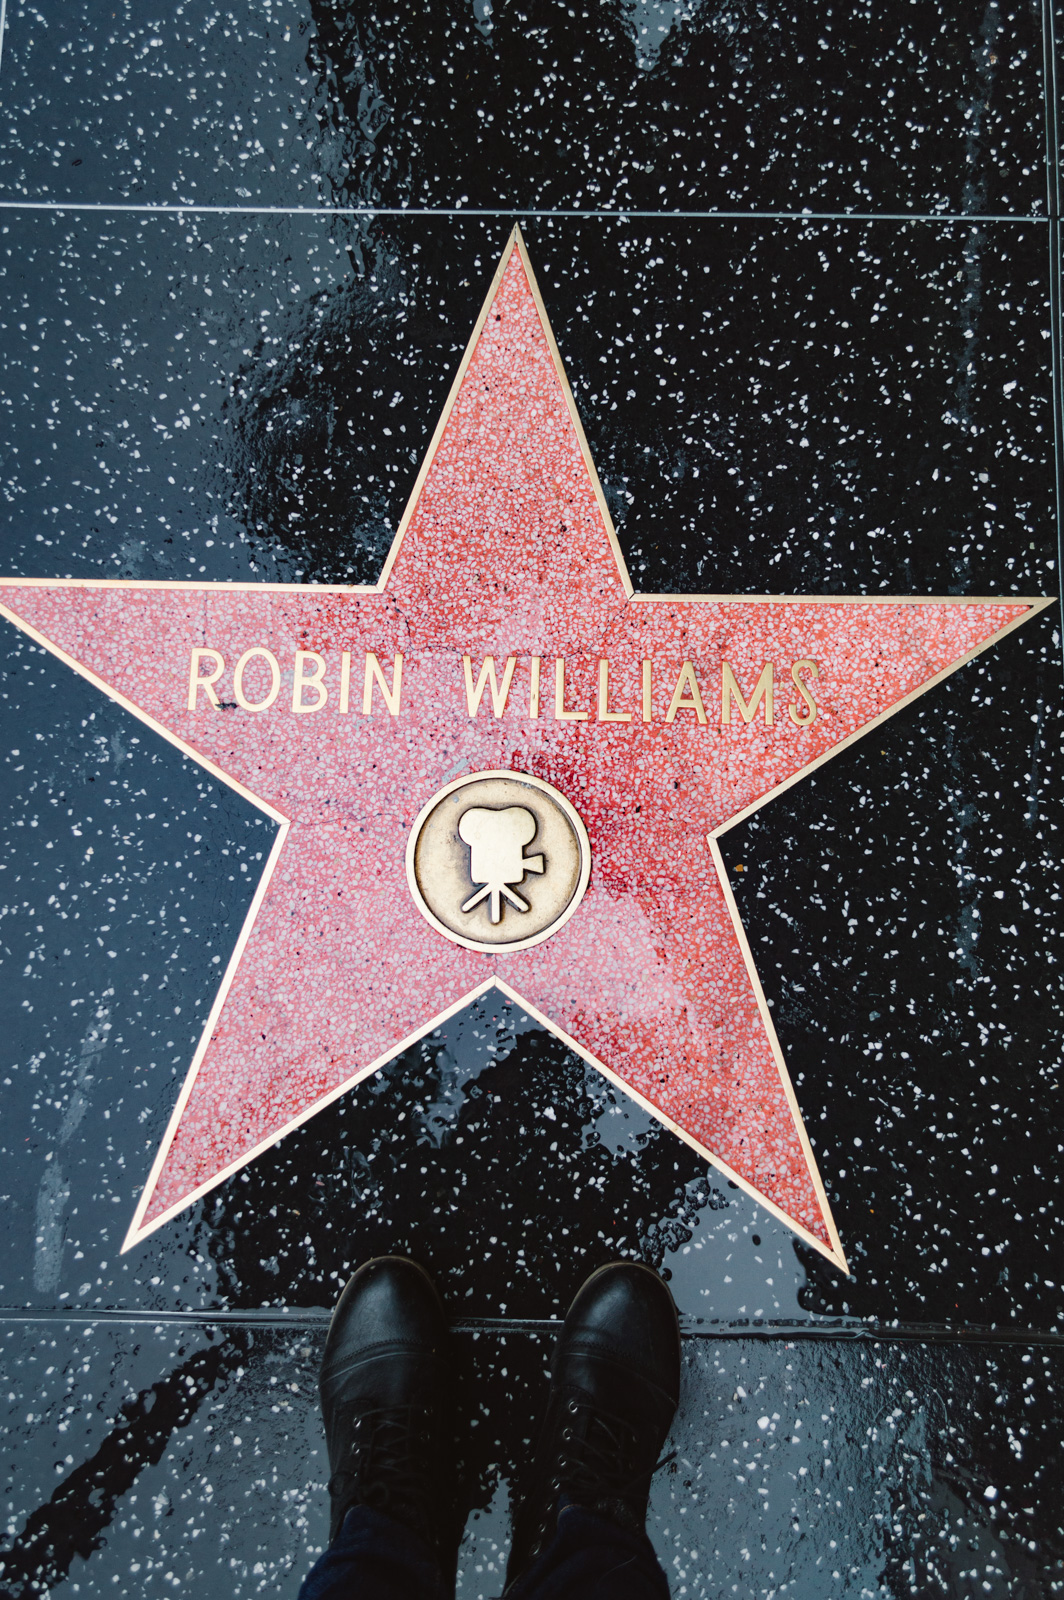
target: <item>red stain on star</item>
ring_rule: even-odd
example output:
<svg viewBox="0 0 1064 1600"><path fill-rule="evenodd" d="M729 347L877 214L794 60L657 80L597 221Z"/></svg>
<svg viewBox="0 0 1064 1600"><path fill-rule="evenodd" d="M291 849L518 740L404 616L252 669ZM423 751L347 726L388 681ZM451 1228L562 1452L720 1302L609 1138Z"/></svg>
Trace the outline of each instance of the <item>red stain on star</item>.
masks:
<svg viewBox="0 0 1064 1600"><path fill-rule="evenodd" d="M718 836L731 823L1039 608L1041 601L633 596L520 239L509 244L380 584L377 588L24 580L0 582L3 613L277 818L278 839L129 1232L127 1249L492 983L525 1007L841 1268L845 1259L719 854ZM413 821L432 796L462 775L499 770L534 775L565 795L585 822L592 861L587 893L570 919L533 948L488 953L455 944L421 915L407 882L406 851Z"/></svg>

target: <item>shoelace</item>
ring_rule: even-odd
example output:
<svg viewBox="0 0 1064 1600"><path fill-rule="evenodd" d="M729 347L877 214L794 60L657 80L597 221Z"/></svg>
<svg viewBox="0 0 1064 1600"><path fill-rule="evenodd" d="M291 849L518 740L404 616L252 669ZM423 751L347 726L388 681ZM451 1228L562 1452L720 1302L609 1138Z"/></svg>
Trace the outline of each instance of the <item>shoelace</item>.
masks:
<svg viewBox="0 0 1064 1600"><path fill-rule="evenodd" d="M589 1404L570 1399L566 1410L572 1419L562 1430L563 1457L557 1482L551 1487L566 1490L576 1501L601 1498L622 1498L636 1487L643 1474L635 1469L634 1456L639 1443L636 1432L624 1419L604 1412ZM676 1457L675 1451L659 1460L652 1470L654 1474ZM585 1427L576 1426L581 1416L586 1418Z"/></svg>
<svg viewBox="0 0 1064 1600"><path fill-rule="evenodd" d="M551 1486L564 1490L578 1501L603 1497L620 1497L633 1486L633 1454L636 1443L636 1433L625 1420L601 1411L572 1399L566 1407L570 1418L561 1432L562 1452L557 1483Z"/></svg>
<svg viewBox="0 0 1064 1600"><path fill-rule="evenodd" d="M356 1419L347 1458L328 1483L329 1493L349 1505L364 1504L415 1528L432 1539L435 1534L427 1520L433 1492L432 1449L424 1412L418 1407L396 1407L367 1412Z"/></svg>
<svg viewBox="0 0 1064 1600"><path fill-rule="evenodd" d="M557 1475L547 1487L546 1497L540 1503L538 1522L528 1547L526 1560L533 1560L541 1552L553 1523L559 1493L563 1492L575 1502L592 1505L610 1501L623 1503L625 1496L638 1485L643 1475L636 1471L634 1459L639 1437L633 1427L622 1418L602 1411L589 1403L570 1398L566 1407L568 1419L561 1432L561 1452ZM650 1476L675 1459L677 1452L673 1451L658 1460ZM584 1426L578 1426L582 1417L586 1419Z"/></svg>

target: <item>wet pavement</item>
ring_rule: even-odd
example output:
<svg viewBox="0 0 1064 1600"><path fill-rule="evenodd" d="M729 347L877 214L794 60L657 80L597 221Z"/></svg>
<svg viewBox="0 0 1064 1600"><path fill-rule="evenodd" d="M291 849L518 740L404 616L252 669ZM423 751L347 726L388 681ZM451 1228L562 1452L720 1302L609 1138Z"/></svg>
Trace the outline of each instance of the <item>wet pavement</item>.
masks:
<svg viewBox="0 0 1064 1600"><path fill-rule="evenodd" d="M5 1515L0 1594L292 1594L325 1534L327 1474L313 1388L327 1310L351 1268L372 1253L407 1251L432 1267L458 1323L468 1427L460 1595L497 1595L506 1558L508 1487L539 1403L552 1328L585 1274L618 1254L649 1260L668 1275L687 1333L675 1462L657 1479L650 1523L676 1595L1017 1596L1064 1595L1061 1180L1061 664L1059 612L1049 609L729 832L723 857L850 1265L847 1278L512 1002L491 995L467 1008L124 1255L119 1250L275 836L271 820L4 621L1 625L2 1254ZM1059 590L1057 189L1046 183L1045 16L1033 7L912 5L891 15L670 5L440 4L360 14L332 4L186 5L165 16L8 0L0 74L0 332L4 357L0 575L357 583L375 582L510 227L520 221L630 572L644 592L1049 595Z"/></svg>
<svg viewBox="0 0 1064 1600"><path fill-rule="evenodd" d="M1043 1532L1059 1493L1059 1356L1018 1346L730 1337L688 1339L682 1376L684 1400L670 1440L677 1457L655 1478L649 1527L675 1594L1039 1595L1059 1592L1064 1563ZM322 1323L170 1323L55 1320L6 1328L4 1369L33 1399L4 1429L5 1461L22 1463L8 1517L16 1528L5 1558L7 1592L120 1593L291 1594L327 1536L326 1461L313 1399L324 1334ZM493 1598L501 1589L508 1539L508 1482L520 1466L542 1394L549 1341L545 1330L513 1322L504 1328L459 1329L460 1412L467 1423L460 1492L471 1509L460 1559L459 1596Z"/></svg>

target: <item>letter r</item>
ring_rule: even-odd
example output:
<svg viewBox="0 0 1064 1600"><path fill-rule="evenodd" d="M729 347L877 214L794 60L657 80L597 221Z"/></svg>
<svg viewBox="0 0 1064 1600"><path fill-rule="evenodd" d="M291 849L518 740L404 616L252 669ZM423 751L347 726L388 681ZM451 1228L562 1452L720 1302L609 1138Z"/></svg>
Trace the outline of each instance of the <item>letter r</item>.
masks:
<svg viewBox="0 0 1064 1600"><path fill-rule="evenodd" d="M219 697L213 686L219 679L224 669L224 659L218 650L200 648L191 649L187 707L188 711L195 711L197 707L198 694L200 687L206 691L209 702L217 709L220 705ZM213 658L213 670L204 676L200 670L203 658Z"/></svg>

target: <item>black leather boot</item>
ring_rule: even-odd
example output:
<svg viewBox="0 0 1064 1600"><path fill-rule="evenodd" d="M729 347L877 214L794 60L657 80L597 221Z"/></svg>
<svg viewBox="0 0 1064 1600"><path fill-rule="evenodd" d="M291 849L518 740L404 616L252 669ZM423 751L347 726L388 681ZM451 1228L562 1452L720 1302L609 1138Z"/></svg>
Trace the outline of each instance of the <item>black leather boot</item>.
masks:
<svg viewBox="0 0 1064 1600"><path fill-rule="evenodd" d="M343 1290L330 1323L320 1377L320 1392L330 1468L330 1543L336 1536L349 1509L366 1505L409 1527L427 1543L443 1569L453 1560L457 1547L450 1496L453 1479L450 1398L453 1388L446 1316L430 1277L411 1260L389 1257L371 1260L358 1269Z"/></svg>
<svg viewBox="0 0 1064 1600"><path fill-rule="evenodd" d="M554 1530L561 1495L633 1532L644 1530L651 1477L678 1405L680 1344L677 1314L669 1289L655 1271L638 1263L618 1262L596 1271L579 1290L567 1315L554 1357L547 1409L528 1478L519 1492L506 1584L508 1589L540 1552Z"/></svg>

